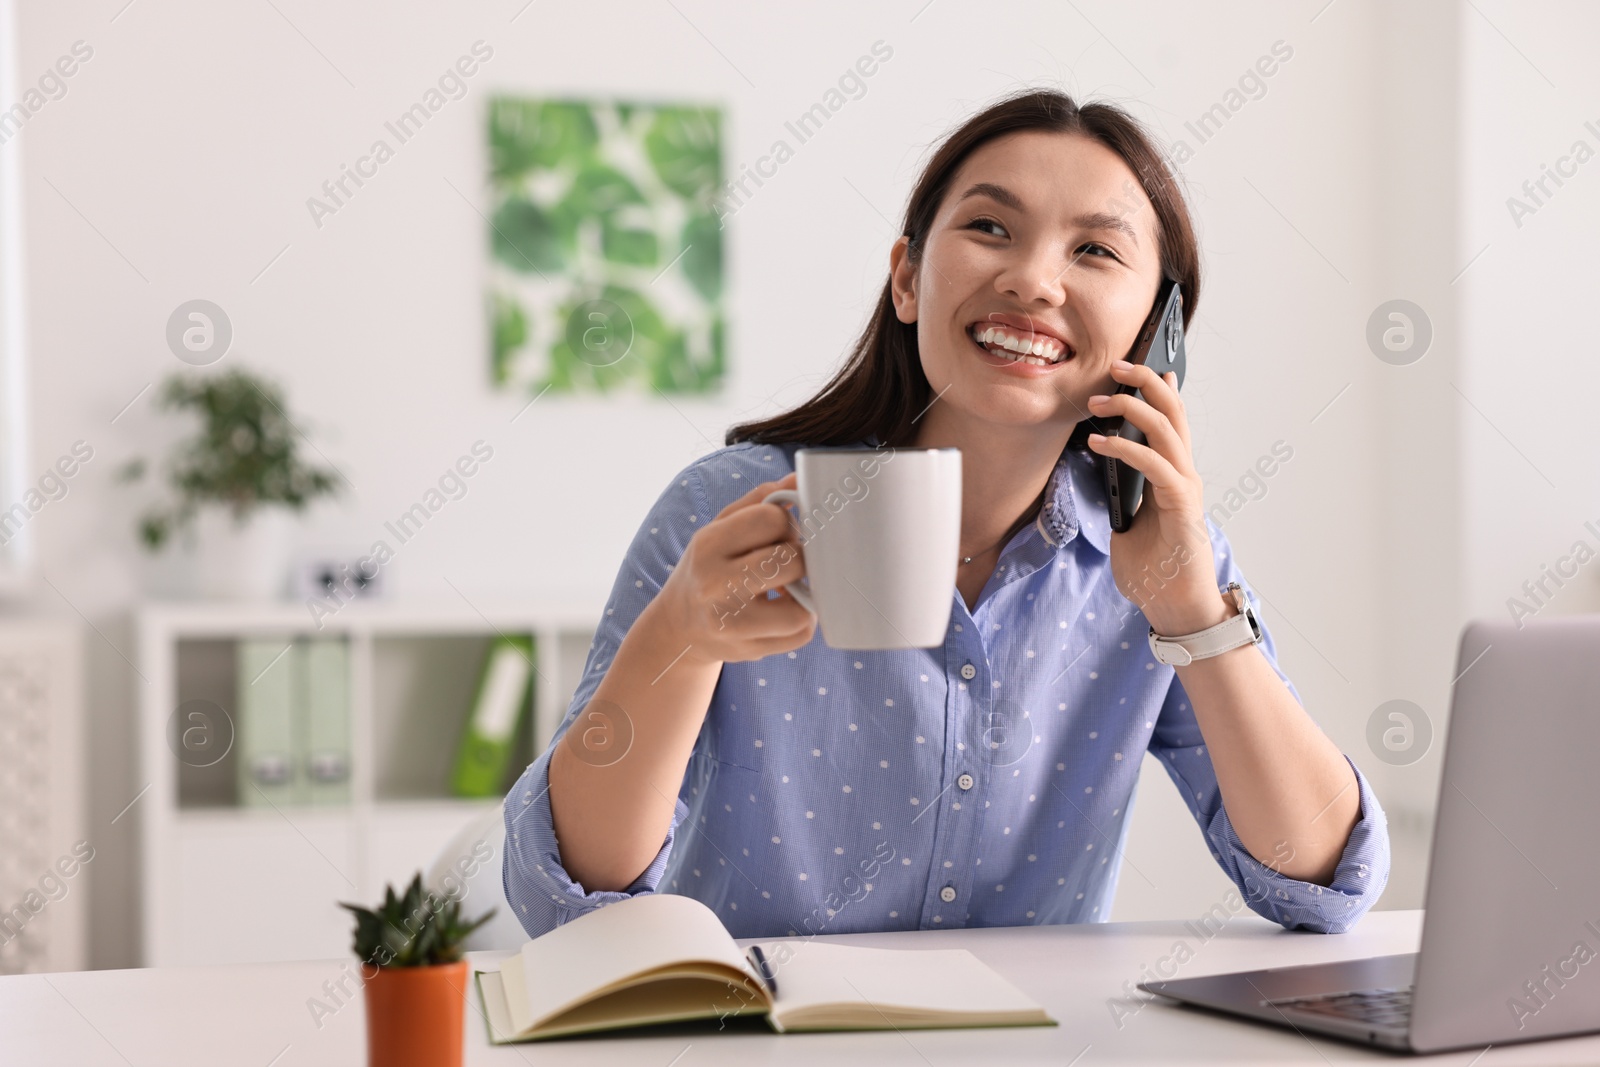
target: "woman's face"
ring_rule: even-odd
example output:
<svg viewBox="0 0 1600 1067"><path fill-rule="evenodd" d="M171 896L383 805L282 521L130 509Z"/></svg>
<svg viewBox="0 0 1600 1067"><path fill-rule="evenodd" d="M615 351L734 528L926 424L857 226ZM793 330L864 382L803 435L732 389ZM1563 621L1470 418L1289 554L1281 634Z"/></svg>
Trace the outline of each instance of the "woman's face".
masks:
<svg viewBox="0 0 1600 1067"><path fill-rule="evenodd" d="M1114 390L1108 367L1127 355L1154 302L1161 275L1155 213L1132 171L1115 152L1086 137L1026 130L999 138L974 151L959 169L930 228L921 262L913 268L906 254L907 238L900 238L891 255L893 289L898 319L915 324L922 368L940 404L984 423L1017 426L1052 424L1067 429L1087 416L1087 396ZM1031 342L1032 361L1020 361L993 352L1008 342L1013 350Z"/></svg>

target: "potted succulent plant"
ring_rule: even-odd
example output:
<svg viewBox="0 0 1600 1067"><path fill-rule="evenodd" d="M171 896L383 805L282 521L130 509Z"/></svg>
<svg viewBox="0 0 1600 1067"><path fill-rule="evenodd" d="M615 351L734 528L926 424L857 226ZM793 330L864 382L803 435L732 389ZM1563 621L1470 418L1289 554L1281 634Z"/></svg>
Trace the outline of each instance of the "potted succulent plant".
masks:
<svg viewBox="0 0 1600 1067"><path fill-rule="evenodd" d="M281 593L287 573L281 541L287 533L286 514L301 511L317 498L337 492L336 471L307 464L299 454L298 432L287 414L280 387L254 374L237 368L222 374L172 375L163 384L157 400L161 408L188 412L200 417L199 431L173 448L166 473L174 499L147 509L138 522L139 539L154 553L178 535L200 534L186 576L202 595L265 600ZM131 483L146 475L147 461L137 458L118 470L118 478Z"/></svg>
<svg viewBox="0 0 1600 1067"><path fill-rule="evenodd" d="M369 1067L459 1067L462 1061L464 1007L470 983L466 961L461 958L463 939L494 915L494 908L471 922L461 919L461 901L425 890L419 873L400 897L387 885L383 904L375 909L342 902L356 917L353 948L361 962L367 1025Z"/></svg>

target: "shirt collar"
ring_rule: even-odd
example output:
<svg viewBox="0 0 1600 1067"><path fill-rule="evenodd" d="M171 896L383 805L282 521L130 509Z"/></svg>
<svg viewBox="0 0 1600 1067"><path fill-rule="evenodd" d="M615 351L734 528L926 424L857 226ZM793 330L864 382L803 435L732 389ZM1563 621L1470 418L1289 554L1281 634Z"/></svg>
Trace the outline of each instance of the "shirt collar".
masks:
<svg viewBox="0 0 1600 1067"><path fill-rule="evenodd" d="M1058 548L1080 532L1090 544L1103 554L1109 555L1110 539L1109 517L1105 501L1105 491L1096 454L1068 447L1064 449L1051 475L1038 522L1048 541Z"/></svg>

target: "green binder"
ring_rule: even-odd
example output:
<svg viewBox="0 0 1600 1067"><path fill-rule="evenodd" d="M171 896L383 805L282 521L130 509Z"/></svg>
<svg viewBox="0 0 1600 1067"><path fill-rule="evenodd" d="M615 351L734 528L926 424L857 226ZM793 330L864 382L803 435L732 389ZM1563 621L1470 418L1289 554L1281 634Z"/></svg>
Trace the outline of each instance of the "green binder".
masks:
<svg viewBox="0 0 1600 1067"><path fill-rule="evenodd" d="M348 642L342 638L312 639L303 643L302 671L305 716L304 749L299 764L306 782L306 802L331 806L350 802L351 744Z"/></svg>
<svg viewBox="0 0 1600 1067"><path fill-rule="evenodd" d="M452 786L455 794L464 797L495 797L501 795L510 764L514 739L531 705L530 698L535 644L531 636L497 636L489 646L457 757Z"/></svg>
<svg viewBox="0 0 1600 1067"><path fill-rule="evenodd" d="M238 721L237 725L239 802L244 806L283 806L296 802L295 752L293 718L296 675L294 649L286 650L287 638L241 641L237 646Z"/></svg>

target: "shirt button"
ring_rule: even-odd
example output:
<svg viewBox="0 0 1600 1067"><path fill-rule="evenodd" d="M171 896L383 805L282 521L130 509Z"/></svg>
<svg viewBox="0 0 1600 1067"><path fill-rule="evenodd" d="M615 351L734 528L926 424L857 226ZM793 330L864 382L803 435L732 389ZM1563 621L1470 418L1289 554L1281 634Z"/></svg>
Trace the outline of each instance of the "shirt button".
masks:
<svg viewBox="0 0 1600 1067"><path fill-rule="evenodd" d="M974 778L969 773L963 773L958 777L957 782L958 787L964 791L970 790L974 786L975 782Z"/></svg>
<svg viewBox="0 0 1600 1067"><path fill-rule="evenodd" d="M941 900L946 903L950 903L954 901L956 897L956 892L953 887L947 886L942 888L939 895Z"/></svg>
<svg viewBox="0 0 1600 1067"><path fill-rule="evenodd" d="M974 678L976 674L976 668L970 663L966 663L961 667L960 672L963 679L970 680Z"/></svg>

